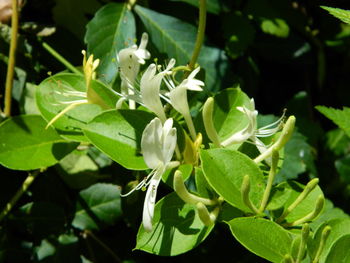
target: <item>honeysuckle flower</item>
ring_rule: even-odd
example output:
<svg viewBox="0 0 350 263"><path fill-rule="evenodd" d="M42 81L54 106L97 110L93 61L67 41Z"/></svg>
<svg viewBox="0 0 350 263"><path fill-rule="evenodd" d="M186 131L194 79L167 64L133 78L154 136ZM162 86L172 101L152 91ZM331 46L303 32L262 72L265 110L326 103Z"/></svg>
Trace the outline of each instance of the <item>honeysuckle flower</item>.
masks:
<svg viewBox="0 0 350 263"><path fill-rule="evenodd" d="M183 115L190 132L191 137L193 141L196 139L196 132L193 124L192 119L189 108L187 96L187 90L202 91L202 87L204 84L202 81L195 79L196 74L200 71L200 67L198 67L192 71L190 75L185 79L176 87L173 82L169 79L166 82L167 85L170 91L167 95L169 99L168 103L169 102L175 109L177 111Z"/></svg>
<svg viewBox="0 0 350 263"><path fill-rule="evenodd" d="M146 48L148 41L148 34L143 32L141 39L139 47L135 44L130 47L123 49L118 52L117 57L119 65L119 69L121 78L121 90L122 94L134 94L134 88L135 81L139 72L141 64L145 64L145 60L150 58L150 52ZM131 108L134 108L134 102L130 101L130 104L132 104Z"/></svg>
<svg viewBox="0 0 350 263"><path fill-rule="evenodd" d="M86 91L83 92L74 90L55 91L55 93L68 98L72 98L72 100L59 101L59 104L65 104L69 105L65 108L58 114L53 118L49 122L46 127L47 129L51 125L66 113L71 110L80 105L92 103L93 104L97 104L103 107L106 106L99 96L91 87L91 80L96 79L96 70L99 64L99 59L94 60L93 55L90 55L88 59L86 59L86 51L82 49L83 59L83 69L86 86Z"/></svg>
<svg viewBox="0 0 350 263"><path fill-rule="evenodd" d="M166 67L163 71L158 72L161 67L151 63L143 74L140 81L140 90L139 90L132 86L132 94L125 95L125 94L116 93L120 96L125 100L132 100L154 112L163 123L166 121L166 117L161 99L161 97L165 97L161 93L160 89L162 81L166 75L170 75L172 73L171 69L175 66L175 59L171 59ZM120 101L116 106L119 109L121 105Z"/></svg>
<svg viewBox="0 0 350 263"><path fill-rule="evenodd" d="M233 134L227 139L220 143L223 147L238 143L242 143L248 140L255 144L258 149L261 153L265 151L268 147L258 138L263 137L269 137L273 135L280 130L283 123L282 121L284 117L284 113L277 121L265 126L261 128L257 128L257 120L258 112L255 107L254 99L251 99L249 107L237 107L237 109L245 114L248 120L247 126L241 130Z"/></svg>
<svg viewBox="0 0 350 263"><path fill-rule="evenodd" d="M154 209L156 198L157 189L162 176L166 170L174 166L178 165L178 162L171 162L172 157L175 149L177 140L176 133L176 128L173 128L173 121L171 118L166 120L163 126L160 118L154 118L144 129L141 140L141 148L146 165L152 170L137 186L128 193L121 196L126 196L137 190L147 188L147 190L144 202L142 222L145 230L150 232L152 229L152 221L154 213Z"/></svg>

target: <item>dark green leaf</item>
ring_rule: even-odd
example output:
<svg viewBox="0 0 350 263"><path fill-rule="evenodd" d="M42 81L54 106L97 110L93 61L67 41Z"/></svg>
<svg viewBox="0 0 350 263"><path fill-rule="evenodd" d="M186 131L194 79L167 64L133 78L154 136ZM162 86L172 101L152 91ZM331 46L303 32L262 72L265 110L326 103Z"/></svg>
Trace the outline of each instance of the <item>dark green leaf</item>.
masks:
<svg viewBox="0 0 350 263"><path fill-rule="evenodd" d="M118 73L118 66L117 55L118 51L129 46L133 45L136 35L135 21L132 12L127 7L128 3L111 3L104 6L97 12L92 20L88 23L85 37L85 41L87 44L89 54L93 54L95 58L99 58L101 61L97 71L100 80L107 83L113 83Z"/></svg>
<svg viewBox="0 0 350 263"><path fill-rule="evenodd" d="M80 192L75 214L72 224L75 227L82 230L86 229L93 230L97 230L102 228L114 224L121 215L121 209L120 192L119 187L115 185L102 183L98 183Z"/></svg>
<svg viewBox="0 0 350 263"><path fill-rule="evenodd" d="M135 11L141 19L147 30L150 35L150 38L160 52L167 54L171 58L175 58L178 65L186 65L190 61L194 47L197 31L195 27L176 18L162 14L140 6L136 6ZM206 78L205 82L208 90L218 90L221 85L222 79L225 75L228 67L228 62L227 58L222 50L213 47L203 46L198 61L201 67L205 69L206 73Z"/></svg>

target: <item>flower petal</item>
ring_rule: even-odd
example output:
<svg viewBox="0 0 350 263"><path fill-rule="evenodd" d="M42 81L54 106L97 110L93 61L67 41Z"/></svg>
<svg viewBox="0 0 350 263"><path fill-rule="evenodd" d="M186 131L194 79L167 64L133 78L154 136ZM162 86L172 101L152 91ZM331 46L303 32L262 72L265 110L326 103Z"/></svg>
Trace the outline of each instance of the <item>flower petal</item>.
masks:
<svg viewBox="0 0 350 263"><path fill-rule="evenodd" d="M143 217L142 221L144 229L148 232L151 232L153 228L152 224L152 220L154 215L154 210L156 199L157 189L162 175L165 171L165 168L166 167L162 166L157 168L153 177L150 181L146 194L144 202L143 211Z"/></svg>
<svg viewBox="0 0 350 263"><path fill-rule="evenodd" d="M162 124L159 118L154 118L145 128L142 135L141 142L141 147L143 155L144 160L146 164L149 168L154 169L159 166L159 164L163 161L161 148Z"/></svg>

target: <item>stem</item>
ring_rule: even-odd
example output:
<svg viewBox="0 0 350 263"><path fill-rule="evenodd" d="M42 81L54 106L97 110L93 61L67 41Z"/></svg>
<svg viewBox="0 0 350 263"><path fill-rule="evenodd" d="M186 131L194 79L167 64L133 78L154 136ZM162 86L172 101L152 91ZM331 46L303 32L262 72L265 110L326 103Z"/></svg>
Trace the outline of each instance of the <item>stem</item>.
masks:
<svg viewBox="0 0 350 263"><path fill-rule="evenodd" d="M199 0L199 23L198 28L196 41L193 53L191 59L189 63L189 67L191 71L193 70L199 55L204 38L205 33L206 21L206 0Z"/></svg>
<svg viewBox="0 0 350 263"><path fill-rule="evenodd" d="M271 192L272 186L276 173L279 158L279 154L278 151L274 150L272 154L272 162L269 174L267 183L263 196L259 210L259 213L262 213L265 209Z"/></svg>
<svg viewBox="0 0 350 263"><path fill-rule="evenodd" d="M89 236L93 239L102 247L112 256L116 263L117 262L122 262L120 258L110 249L112 248L110 248L102 241L90 231L88 230L84 230L85 234Z"/></svg>
<svg viewBox="0 0 350 263"><path fill-rule="evenodd" d="M301 239L298 252L297 259L296 258L296 263L301 263L305 253L306 247L306 243L309 236L310 230L309 224L305 223L302 228Z"/></svg>
<svg viewBox="0 0 350 263"><path fill-rule="evenodd" d="M45 49L54 57L60 62L68 69L74 73L82 75L82 72L77 69L68 61L56 51L48 44L46 42L42 42L42 45L44 49Z"/></svg>
<svg viewBox="0 0 350 263"><path fill-rule="evenodd" d="M39 170L33 173L29 173L28 177L25 180L20 188L12 198L6 205L0 215L0 222L5 218L15 205L22 195L26 192L29 187L33 182L36 177L40 172Z"/></svg>
<svg viewBox="0 0 350 263"><path fill-rule="evenodd" d="M11 116L11 111L12 93L13 81L15 64L16 52L17 45L18 23L18 5L17 0L12 0L12 7L11 30L11 38L9 54L9 58L7 72L5 88L4 114L8 117Z"/></svg>

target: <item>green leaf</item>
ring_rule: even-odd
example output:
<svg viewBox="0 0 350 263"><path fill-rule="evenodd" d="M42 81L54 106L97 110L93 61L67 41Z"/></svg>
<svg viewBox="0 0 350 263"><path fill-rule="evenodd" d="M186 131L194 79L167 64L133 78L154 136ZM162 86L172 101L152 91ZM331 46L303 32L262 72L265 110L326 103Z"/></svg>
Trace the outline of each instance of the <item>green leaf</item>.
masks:
<svg viewBox="0 0 350 263"><path fill-rule="evenodd" d="M317 173L316 168L314 162L314 156L312 147L307 143L307 138L298 132L294 130L292 137L287 143L284 149L284 158L283 163L281 169L276 176L276 182L280 182L285 181L289 179L294 179L298 177L298 175L307 171L314 175Z"/></svg>
<svg viewBox="0 0 350 263"><path fill-rule="evenodd" d="M171 170L167 170L163 175L162 177L162 181L171 187L173 187L173 180L175 171L178 170L182 173L183 180L186 181L190 176L192 172L193 168L194 167L190 164L181 164L181 165Z"/></svg>
<svg viewBox="0 0 350 263"><path fill-rule="evenodd" d="M66 93L73 91L86 92L85 78L81 75L65 73L55 75L44 80L38 87L36 97L38 107L42 115L48 122L60 112L67 107L68 104L63 104L61 102L81 100L82 98L74 96L65 96ZM88 141L83 134L82 130L91 119L103 111L100 106L93 104L87 104L85 105L80 105L69 111L56 121L53 125L60 133L63 136L70 139L78 141ZM113 91L100 82L96 81L92 81L91 84L92 89L96 92L105 103L106 108L115 108L116 103L119 98Z"/></svg>
<svg viewBox="0 0 350 263"><path fill-rule="evenodd" d="M100 150L112 159L128 169L143 170L148 169L141 154L140 144L143 131L147 124L154 118L153 114L144 111L136 110L110 110L112 111L107 111L97 116L86 126L84 133L89 140Z"/></svg>
<svg viewBox="0 0 350 263"><path fill-rule="evenodd" d="M87 24L87 29L85 37L85 43L87 43L89 54L93 54L95 58L100 58L100 63L97 72L100 80L107 83L113 83L118 75L118 66L117 55L118 51L133 44L136 37L136 29L134 17L132 13L127 7L128 3L109 3L101 8L95 15L93 19Z"/></svg>
<svg viewBox="0 0 350 263"><path fill-rule="evenodd" d="M339 19L345 23L350 24L350 10L348 10L337 8L330 7L324 6L322 6L320 7L327 11L332 15Z"/></svg>
<svg viewBox="0 0 350 263"><path fill-rule="evenodd" d="M314 239L308 243L308 250L310 251L310 255L313 256L315 255L319 245L324 227L328 226L332 227L329 235L326 241L320 257L320 262L325 262L327 256L330 252L333 246L341 237L345 236L350 235L350 219L332 219L334 220L327 221L323 223L323 225L318 228L314 235ZM339 261L335 261L333 262L337 262ZM349 251L348 248L347 251Z"/></svg>
<svg viewBox="0 0 350 263"><path fill-rule="evenodd" d="M186 252L192 249L202 242L208 235L213 228L213 226L207 227L201 222L194 206L185 203L178 197L176 193L172 193L160 200L155 207L153 222L153 229L150 233L145 231L142 225L140 227L137 236L137 241L136 248L150 253L162 256L175 256Z"/></svg>
<svg viewBox="0 0 350 263"><path fill-rule="evenodd" d="M343 110L337 109L335 109L331 107L320 106L316 106L315 108L328 118L331 120L340 128L350 137L350 108L346 107L343 107Z"/></svg>
<svg viewBox="0 0 350 263"><path fill-rule="evenodd" d="M349 218L349 215L347 214L342 210L340 208L334 207L333 203L330 200L326 199L325 205L323 210L319 217L315 220L310 223L311 228L315 231L317 230L319 226L321 226L324 222L329 221L333 219L344 219Z"/></svg>
<svg viewBox="0 0 350 263"><path fill-rule="evenodd" d="M46 123L39 115L21 115L8 119L0 124L0 162L2 165L11 169L22 170L31 170L43 168L51 166L55 164L76 148L78 144L68 142L60 137L56 131L52 128L45 129Z"/></svg>
<svg viewBox="0 0 350 263"><path fill-rule="evenodd" d="M73 33L78 39L82 39L84 35L86 23L88 22L87 15L93 15L95 11L99 8L100 5L97 0L77 0L73 1L67 0L56 0L56 4L53 10L53 19L55 20L56 24L65 27Z"/></svg>
<svg viewBox="0 0 350 263"><path fill-rule="evenodd" d="M328 255L327 256L325 263L335 263L333 262L342 263L349 263L350 261L350 253L349 249L350 245L350 234L343 236L336 241L333 245Z"/></svg>
<svg viewBox="0 0 350 263"><path fill-rule="evenodd" d="M194 47L197 29L192 25L173 17L158 13L149 9L137 5L135 7L135 11L142 21L150 35L151 40L157 48L159 52L167 54L171 58L175 58L178 65L186 65L190 61ZM228 62L227 58L222 50L213 47L203 46L198 61L201 67L205 69L206 75L205 83L208 90L218 90L221 86L221 80L227 71L228 67Z"/></svg>
<svg viewBox="0 0 350 263"><path fill-rule="evenodd" d="M222 5L223 5L220 0L207 0L206 2L206 6L207 12L215 14L219 14L222 9L223 9ZM199 5L199 1L197 0L171 0L169 1L180 2L184 2L196 7L200 6Z"/></svg>
<svg viewBox="0 0 350 263"><path fill-rule="evenodd" d="M283 20L279 18L274 18L276 19L263 19L263 21L261 23L261 27L262 31L268 34L274 35L278 37L285 38L289 36L289 27L287 23Z"/></svg>
<svg viewBox="0 0 350 263"><path fill-rule="evenodd" d="M345 182L348 184L350 183L350 154L349 154L335 161L335 165L336 169L340 176L343 180Z"/></svg>
<svg viewBox="0 0 350 263"><path fill-rule="evenodd" d="M221 148L219 149L202 150L200 153L200 157L202 162L202 167L205 177L212 188L230 204L244 211L251 212L249 208L243 203L241 196L241 188L244 175L249 175L250 179L250 198L253 204L257 206L260 204L265 186L264 178L261 171L255 163L247 156L237 151Z"/></svg>
<svg viewBox="0 0 350 263"><path fill-rule="evenodd" d="M329 131L326 134L327 140L326 144L329 149L337 156L341 156L345 155L350 147L350 139L345 133L342 129L337 128Z"/></svg>
<svg viewBox="0 0 350 263"><path fill-rule="evenodd" d="M75 150L60 161L59 165L61 168L59 170L61 177L66 184L70 187L76 189L80 189L89 187L92 184L96 183L99 178L99 173L98 175L99 168L96 164L95 161L90 158L86 151L81 151Z"/></svg>
<svg viewBox="0 0 350 263"><path fill-rule="evenodd" d="M237 109L238 106L242 107L243 106L250 108L250 100L248 96L239 88L229 88L231 89L226 89L217 94L214 98L215 100L213 115L213 120L215 128L218 133L221 142L226 139L236 132L246 127L248 123L248 118L247 120L246 115Z"/></svg>
<svg viewBox="0 0 350 263"><path fill-rule="evenodd" d="M110 184L102 183L98 183L84 190L80 191L78 201L74 218L72 224L75 227L82 230L86 229L93 230L98 230L111 225L115 223L117 219L121 216L121 208L120 191L118 186Z"/></svg>
<svg viewBox="0 0 350 263"><path fill-rule="evenodd" d="M266 259L272 262L281 263L285 255L290 253L291 248L293 239L291 234L283 228L274 222L266 219L258 218L248 217L246 218L236 218L228 222L231 231L235 238L245 247L250 251L257 255Z"/></svg>

